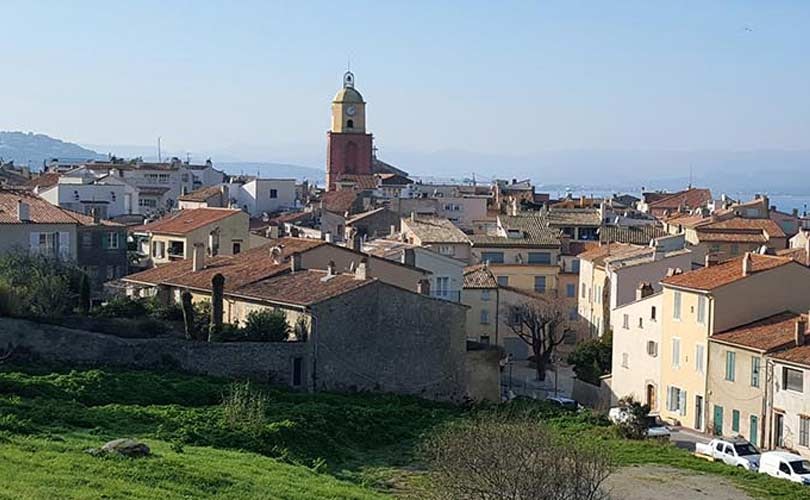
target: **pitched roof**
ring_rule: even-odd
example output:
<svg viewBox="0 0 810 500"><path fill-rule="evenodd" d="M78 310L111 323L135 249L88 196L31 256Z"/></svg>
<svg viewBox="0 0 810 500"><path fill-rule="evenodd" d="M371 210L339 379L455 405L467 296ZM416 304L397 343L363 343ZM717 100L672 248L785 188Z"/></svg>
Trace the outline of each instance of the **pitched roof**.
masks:
<svg viewBox="0 0 810 500"><path fill-rule="evenodd" d="M44 173L32 178L24 184L28 187L35 187L44 188L53 186L57 184L59 179L63 174L54 172L52 173Z"/></svg>
<svg viewBox="0 0 810 500"><path fill-rule="evenodd" d="M715 340L763 352L770 352L788 347L795 342L795 326L798 319L802 318L807 322L807 315L802 315L787 311L763 319L728 330L711 336L709 340Z"/></svg>
<svg viewBox="0 0 810 500"><path fill-rule="evenodd" d="M549 226L599 226L602 222L602 218L599 209L587 208L552 208L546 214L546 220Z"/></svg>
<svg viewBox="0 0 810 500"><path fill-rule="evenodd" d="M356 191L352 189L340 189L338 190L328 191L322 194L320 198L324 209L330 212L342 214L350 211L358 195Z"/></svg>
<svg viewBox="0 0 810 500"><path fill-rule="evenodd" d="M376 281L372 278L360 280L351 274L337 274L325 281L326 272L321 270L303 270L292 272L289 260L292 254L303 252L328 243L319 240L292 238L283 238L278 241L249 250L235 256L218 256L206 260L204 269L193 273L191 260L177 261L125 277L124 282L153 285L163 284L183 288L210 291L213 276L221 273L225 278L225 294L251 299L298 305L310 305L339 295Z"/></svg>
<svg viewBox="0 0 810 500"><path fill-rule="evenodd" d="M243 212L237 209L217 208L198 208L194 209L185 209L144 225L134 227L129 230L133 231L175 235L184 235L213 223L223 220L227 218Z"/></svg>
<svg viewBox="0 0 810 500"><path fill-rule="evenodd" d="M560 245L559 230L548 226L543 215L532 213L526 213L514 216L504 215L498 215L499 227L505 231L507 235L491 235L475 234L470 239L474 246L485 247L555 247Z"/></svg>
<svg viewBox="0 0 810 500"><path fill-rule="evenodd" d="M628 257L633 255L637 255L654 250L649 247L644 246L619 243L610 243L597 246L579 254L579 259L592 262L594 266L604 266L606 260L612 257Z"/></svg>
<svg viewBox="0 0 810 500"><path fill-rule="evenodd" d="M212 186L206 186L181 196L177 199L180 201L203 202L214 196L218 195L222 193L222 188L218 185L214 185Z"/></svg>
<svg viewBox="0 0 810 500"><path fill-rule="evenodd" d="M617 225L604 226L598 229L600 242L612 242L642 245L648 245L653 239L669 235L663 229L651 224L636 226L615 226Z"/></svg>
<svg viewBox="0 0 810 500"><path fill-rule="evenodd" d="M692 188L663 197L655 201L649 202L649 209L678 209L683 207L688 208L697 208L712 200L711 190L702 188Z"/></svg>
<svg viewBox="0 0 810 500"><path fill-rule="evenodd" d="M394 173L384 173L375 175L380 179L380 185L400 185L413 184L412 180L406 176Z"/></svg>
<svg viewBox="0 0 810 500"><path fill-rule="evenodd" d="M353 182L357 189L366 190L377 189L379 179L373 175L344 174L337 178L336 182Z"/></svg>
<svg viewBox="0 0 810 500"><path fill-rule="evenodd" d="M489 267L481 263L480 265L470 266L465 269L463 277L463 287L469 289L491 289L498 288L497 280Z"/></svg>
<svg viewBox="0 0 810 500"><path fill-rule="evenodd" d="M810 253L807 249L803 248L791 248L789 249L779 250L775 253L779 256L786 257L791 259L801 264L806 266L810 266Z"/></svg>
<svg viewBox="0 0 810 500"><path fill-rule="evenodd" d="M771 357L781 361L785 361L807 366L810 366L810 345L803 345L776 352L770 355Z"/></svg>
<svg viewBox="0 0 810 500"><path fill-rule="evenodd" d="M753 274L770 270L794 262L789 258L748 253L747 255L751 260L751 267L747 276L743 274L743 259L747 256L741 256L718 264L677 275L667 277L662 280L662 284L667 285L705 291L713 290L743 279Z"/></svg>
<svg viewBox="0 0 810 500"><path fill-rule="evenodd" d="M468 243L469 239L462 231L446 218L431 216L417 216L413 218L402 218L402 224L404 225L420 239L423 244L436 243Z"/></svg>
<svg viewBox="0 0 810 500"><path fill-rule="evenodd" d="M31 223L48 224L73 224L89 226L95 224L92 217L53 205L28 190L5 188L0 188L0 224L27 224ZM21 222L18 217L17 209L18 201L22 201L29 205L29 222ZM102 220L100 224L108 226L122 226L110 221Z"/></svg>
<svg viewBox="0 0 810 500"><path fill-rule="evenodd" d="M771 238L782 238L787 237L779 225L770 219L748 219L740 217L736 217L725 220L703 222L695 225L698 237L702 241L760 242L765 243Z"/></svg>
<svg viewBox="0 0 810 500"><path fill-rule="evenodd" d="M364 219L368 217L379 213L388 209L385 207L381 207L368 211L357 214L346 220L346 225L349 225Z"/></svg>

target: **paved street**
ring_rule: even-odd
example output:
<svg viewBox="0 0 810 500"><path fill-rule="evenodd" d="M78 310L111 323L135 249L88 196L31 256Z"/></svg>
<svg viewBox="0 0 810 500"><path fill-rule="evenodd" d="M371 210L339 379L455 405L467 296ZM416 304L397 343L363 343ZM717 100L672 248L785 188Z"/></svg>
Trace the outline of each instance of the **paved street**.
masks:
<svg viewBox="0 0 810 500"><path fill-rule="evenodd" d="M526 361L515 361L509 366L504 367L502 374L502 386L505 391L511 390L516 395L538 399L542 399L555 394L555 374L554 370L548 370L544 381L537 380L536 370L528 365ZM561 396L570 397L573 387L574 372L570 366L562 365L558 368L556 394Z"/></svg>

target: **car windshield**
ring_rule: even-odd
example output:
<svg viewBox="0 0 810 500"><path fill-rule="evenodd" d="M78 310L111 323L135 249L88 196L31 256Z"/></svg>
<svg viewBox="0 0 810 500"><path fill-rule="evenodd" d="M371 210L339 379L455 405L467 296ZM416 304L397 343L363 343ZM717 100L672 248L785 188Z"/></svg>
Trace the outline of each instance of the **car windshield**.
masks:
<svg viewBox="0 0 810 500"><path fill-rule="evenodd" d="M738 443L734 444L734 448L738 456L756 455L760 453L756 447L749 443Z"/></svg>
<svg viewBox="0 0 810 500"><path fill-rule="evenodd" d="M810 474L810 463L806 460L798 460L789 463L794 473L799 474Z"/></svg>

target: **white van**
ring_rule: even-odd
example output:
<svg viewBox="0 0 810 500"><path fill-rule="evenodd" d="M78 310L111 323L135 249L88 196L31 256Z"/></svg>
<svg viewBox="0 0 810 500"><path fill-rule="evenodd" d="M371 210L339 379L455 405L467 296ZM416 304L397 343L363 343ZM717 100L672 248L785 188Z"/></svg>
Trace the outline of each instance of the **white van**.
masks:
<svg viewBox="0 0 810 500"><path fill-rule="evenodd" d="M810 461L799 455L783 452L772 451L763 453L760 459L759 472L767 474L774 477L786 479L795 482L810 485Z"/></svg>

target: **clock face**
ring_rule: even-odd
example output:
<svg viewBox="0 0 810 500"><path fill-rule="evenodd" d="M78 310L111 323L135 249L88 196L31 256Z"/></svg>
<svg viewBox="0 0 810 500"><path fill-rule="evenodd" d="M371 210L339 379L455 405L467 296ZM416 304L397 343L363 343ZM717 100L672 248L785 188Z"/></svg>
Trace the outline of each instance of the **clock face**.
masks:
<svg viewBox="0 0 810 500"><path fill-rule="evenodd" d="M347 114L345 115L352 116L356 113L356 109L354 105L350 105L346 108L345 112Z"/></svg>

